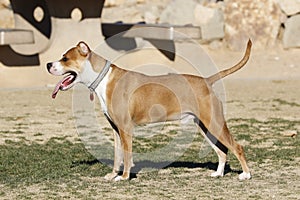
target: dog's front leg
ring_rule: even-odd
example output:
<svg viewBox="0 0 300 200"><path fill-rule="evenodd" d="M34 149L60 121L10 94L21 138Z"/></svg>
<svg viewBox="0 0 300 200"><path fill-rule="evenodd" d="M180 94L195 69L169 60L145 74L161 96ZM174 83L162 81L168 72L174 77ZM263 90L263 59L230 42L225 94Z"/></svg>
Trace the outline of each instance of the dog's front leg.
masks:
<svg viewBox="0 0 300 200"><path fill-rule="evenodd" d="M114 179L115 181L128 180L130 177L130 170L133 164L132 159L132 133L130 132L126 133L122 131L120 131L120 136L123 150L124 162L124 167L123 174L122 176L118 176Z"/></svg>
<svg viewBox="0 0 300 200"><path fill-rule="evenodd" d="M117 177L120 170L120 166L122 165L123 159L123 151L121 146L121 142L119 134L115 131L114 132L114 165L113 170L112 172L107 174L104 178L107 180L112 180Z"/></svg>

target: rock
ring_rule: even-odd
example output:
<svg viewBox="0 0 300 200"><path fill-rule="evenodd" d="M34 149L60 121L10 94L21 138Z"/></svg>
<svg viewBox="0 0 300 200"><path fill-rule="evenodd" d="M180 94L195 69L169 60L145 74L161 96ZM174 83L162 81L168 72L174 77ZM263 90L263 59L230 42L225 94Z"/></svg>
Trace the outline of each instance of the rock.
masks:
<svg viewBox="0 0 300 200"><path fill-rule="evenodd" d="M147 11L144 13L144 21L148 24L155 24L157 22L158 18L159 17L155 16L156 15L151 12Z"/></svg>
<svg viewBox="0 0 300 200"><path fill-rule="evenodd" d="M234 50L239 50L243 49L247 40L251 38L256 48L263 48L270 47L274 46L280 29L282 16L283 14L280 9L278 5L272 0L255 0L251 1L231 0L224 0L225 6L224 12L225 22L225 40L230 48Z"/></svg>
<svg viewBox="0 0 300 200"><path fill-rule="evenodd" d="M0 27L3 28L14 28L14 24L13 11L11 9L9 0L0 0Z"/></svg>
<svg viewBox="0 0 300 200"><path fill-rule="evenodd" d="M160 16L159 23L166 23L176 25L185 25L190 24L192 23L194 19L194 15L193 11L195 8L197 4L195 0L174 0L170 2L170 3L163 11Z"/></svg>
<svg viewBox="0 0 300 200"><path fill-rule="evenodd" d="M285 29L283 35L283 46L286 48L296 47L300 47L300 14L298 15L293 16L289 18L288 18L284 25L285 25Z"/></svg>
<svg viewBox="0 0 300 200"><path fill-rule="evenodd" d="M296 14L300 12L300 0L278 0L278 3L280 7L285 14L289 16Z"/></svg>
<svg viewBox="0 0 300 200"><path fill-rule="evenodd" d="M213 50L217 50L223 47L221 46L223 45L221 40L214 40L210 42L208 48L209 46L209 49Z"/></svg>
<svg viewBox="0 0 300 200"><path fill-rule="evenodd" d="M0 10L3 9L10 9L10 1L8 0L0 0Z"/></svg>
<svg viewBox="0 0 300 200"><path fill-rule="evenodd" d="M224 37L224 19L223 14L221 10L217 8L211 8L205 7L199 4L195 7L194 14L195 18L193 24L197 26L197 25L201 27L201 31L202 39L206 41L222 38Z"/></svg>
<svg viewBox="0 0 300 200"><path fill-rule="evenodd" d="M158 22L160 14L161 14L163 8L161 8L157 5L150 5L144 4L146 5L142 7L141 12L143 12L143 16L144 20L147 24L156 24Z"/></svg>
<svg viewBox="0 0 300 200"><path fill-rule="evenodd" d="M112 7L119 6L125 2L125 0L105 0L105 2L104 6L107 7Z"/></svg>

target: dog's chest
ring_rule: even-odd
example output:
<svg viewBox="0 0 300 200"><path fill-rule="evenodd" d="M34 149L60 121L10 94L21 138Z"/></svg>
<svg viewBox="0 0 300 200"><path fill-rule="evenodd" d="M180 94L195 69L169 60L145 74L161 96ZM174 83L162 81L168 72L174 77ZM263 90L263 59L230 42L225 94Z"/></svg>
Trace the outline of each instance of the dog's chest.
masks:
<svg viewBox="0 0 300 200"><path fill-rule="evenodd" d="M104 113L108 113L107 102L107 98L106 93L107 89L107 85L110 73L111 73L111 69L110 69L98 86L95 91L99 99L101 106L101 108Z"/></svg>

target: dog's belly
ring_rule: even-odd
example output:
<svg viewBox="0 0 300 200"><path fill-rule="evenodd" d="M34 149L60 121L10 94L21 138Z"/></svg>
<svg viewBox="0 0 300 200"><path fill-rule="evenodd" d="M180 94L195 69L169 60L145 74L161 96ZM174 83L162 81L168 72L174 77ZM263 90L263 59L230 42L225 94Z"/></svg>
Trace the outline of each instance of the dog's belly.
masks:
<svg viewBox="0 0 300 200"><path fill-rule="evenodd" d="M135 90L135 91L131 97L129 103L129 108L131 117L135 124L149 123L178 120L182 118L182 113L190 112L189 107L191 107L190 102L183 98L182 96L185 92L177 92L165 86L158 84L147 84Z"/></svg>

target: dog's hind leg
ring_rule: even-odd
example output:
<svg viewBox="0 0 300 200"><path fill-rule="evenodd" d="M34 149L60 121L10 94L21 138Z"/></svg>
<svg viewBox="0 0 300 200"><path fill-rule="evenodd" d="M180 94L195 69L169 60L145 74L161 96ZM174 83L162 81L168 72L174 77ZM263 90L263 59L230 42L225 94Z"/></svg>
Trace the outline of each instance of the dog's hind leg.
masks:
<svg viewBox="0 0 300 200"><path fill-rule="evenodd" d="M244 152L243 147L235 141L232 135L231 135L225 122L223 122L223 126L220 127L218 131L218 128L214 129L213 127L218 127L216 126L211 126L212 131L216 132L215 133L215 136L220 143L222 144L231 151L232 151L235 156L236 156L240 163L243 171L243 173L239 175L239 179L242 180L250 179L251 177L249 168L248 168Z"/></svg>
<svg viewBox="0 0 300 200"><path fill-rule="evenodd" d="M250 170L249 169L245 156L243 147L235 141L231 134L230 134L227 126L225 122L223 128L222 132L223 132L220 136L220 141L224 143L233 153L236 156L240 163L242 167L243 173L240 174L239 177L240 180L246 180L251 178Z"/></svg>
<svg viewBox="0 0 300 200"><path fill-rule="evenodd" d="M220 177L224 176L224 171L226 162L227 154L226 154L219 150L218 149L217 147L213 147L216 152L218 155L219 162L218 165L217 171L212 173L211 176L212 177Z"/></svg>
<svg viewBox="0 0 300 200"><path fill-rule="evenodd" d="M206 140L208 141L217 154L218 156L218 166L216 171L211 174L211 177L222 177L224 176L224 172L227 156L227 151L224 152L217 147L216 144L215 144L205 135Z"/></svg>
<svg viewBox="0 0 300 200"><path fill-rule="evenodd" d="M213 149L214 149L218 156L218 164L217 171L212 173L211 176L212 177L220 177L224 176L224 172L226 161L228 149L219 141L212 135L200 120L196 118L194 121L200 127L202 131L201 133L209 144L210 144Z"/></svg>
<svg viewBox="0 0 300 200"><path fill-rule="evenodd" d="M209 125L206 125L200 120L196 118L196 122L200 127L203 131L206 137L209 139L210 143L218 155L219 159L219 163L218 168L216 172L211 175L215 177L218 176L222 176L224 172L224 166L225 168L227 150L228 148L231 152L232 151L239 161L242 167L243 173L239 175L239 179L242 180L250 179L251 177L250 171L247 165L246 160L244 153L243 147L235 141L231 134L230 133L226 124L224 120L220 120L218 123L216 120L211 120ZM211 129L209 130L205 127L207 126ZM219 119L223 119L221 118L219 117Z"/></svg>

